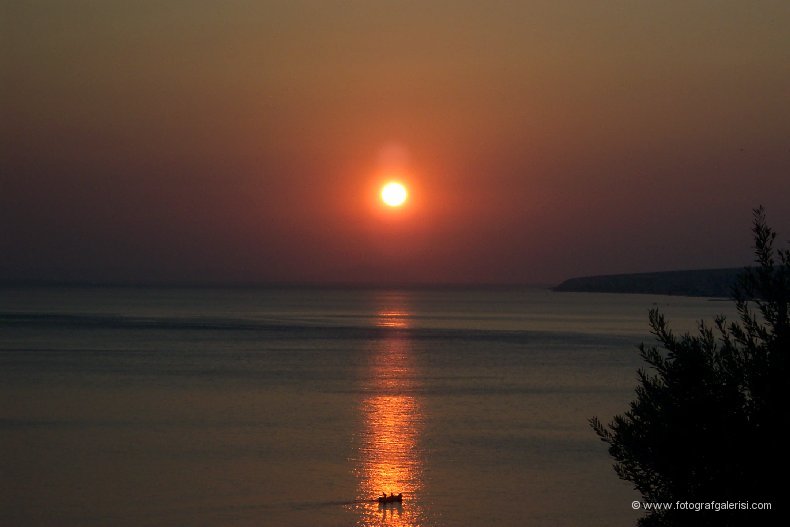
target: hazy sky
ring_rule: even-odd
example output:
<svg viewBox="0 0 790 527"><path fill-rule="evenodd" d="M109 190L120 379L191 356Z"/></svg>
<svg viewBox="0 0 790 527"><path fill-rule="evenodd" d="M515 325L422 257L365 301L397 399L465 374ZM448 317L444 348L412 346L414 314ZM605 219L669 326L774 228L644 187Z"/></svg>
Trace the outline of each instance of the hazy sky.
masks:
<svg viewBox="0 0 790 527"><path fill-rule="evenodd" d="M9 279L158 281L497 282L551 283L573 275L746 265L749 261L751 208L763 203L782 240L790 238L790 8L788 1L425 1L44 1L0 0L1 106L0 127L0 278ZM407 208L385 212L375 196L379 184L396 168L412 191Z"/></svg>

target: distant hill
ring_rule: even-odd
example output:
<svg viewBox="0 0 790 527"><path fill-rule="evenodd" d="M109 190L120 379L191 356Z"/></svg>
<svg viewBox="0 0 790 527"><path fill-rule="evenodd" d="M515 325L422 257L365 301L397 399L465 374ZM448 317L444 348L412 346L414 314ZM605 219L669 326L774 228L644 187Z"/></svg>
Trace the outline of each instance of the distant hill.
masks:
<svg viewBox="0 0 790 527"><path fill-rule="evenodd" d="M739 274L743 273L743 268L676 271L628 274L606 275L571 278L554 287L553 291L568 292L594 292L627 293L717 297L731 297L731 289Z"/></svg>

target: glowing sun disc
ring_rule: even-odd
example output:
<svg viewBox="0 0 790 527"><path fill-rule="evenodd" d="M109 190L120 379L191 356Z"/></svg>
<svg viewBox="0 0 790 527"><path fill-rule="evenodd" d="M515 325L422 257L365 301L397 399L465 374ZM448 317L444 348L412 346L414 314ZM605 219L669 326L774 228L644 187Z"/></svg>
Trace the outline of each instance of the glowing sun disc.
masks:
<svg viewBox="0 0 790 527"><path fill-rule="evenodd" d="M381 191L381 200L387 205L391 207L397 207L402 205L406 200L408 196L408 191L403 184L396 182L390 182L383 187Z"/></svg>

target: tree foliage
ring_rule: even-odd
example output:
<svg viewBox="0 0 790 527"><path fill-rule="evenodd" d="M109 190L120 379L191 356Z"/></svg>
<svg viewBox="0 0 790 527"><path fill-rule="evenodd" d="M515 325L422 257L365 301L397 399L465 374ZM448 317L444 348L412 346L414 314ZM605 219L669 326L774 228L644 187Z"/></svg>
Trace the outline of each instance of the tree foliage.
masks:
<svg viewBox="0 0 790 527"><path fill-rule="evenodd" d="M676 335L658 309L650 312L649 323L658 345L640 345L640 354L650 368L639 370L636 398L624 414L615 416L607 426L594 417L590 422L598 436L608 444L617 475L633 484L647 502L772 502L773 512L735 510L709 513L677 510L649 511L639 521L640 526L699 525L765 525L775 523L789 475L786 431L790 425L787 401L788 371L787 364L790 347L790 321L787 316L790 296L790 251L773 248L776 234L766 223L763 207L755 209L753 230L756 266L745 270L733 292L738 319L732 322L719 315L712 325L700 321L697 334Z"/></svg>

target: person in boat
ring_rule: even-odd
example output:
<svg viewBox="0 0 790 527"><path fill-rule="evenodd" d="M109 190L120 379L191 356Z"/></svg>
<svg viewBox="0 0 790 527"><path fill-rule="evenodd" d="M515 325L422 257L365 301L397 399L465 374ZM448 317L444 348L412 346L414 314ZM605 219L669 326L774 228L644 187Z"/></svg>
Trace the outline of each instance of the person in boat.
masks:
<svg viewBox="0 0 790 527"><path fill-rule="evenodd" d="M387 496L385 491L384 493L383 491L382 498L386 500Z"/></svg>

